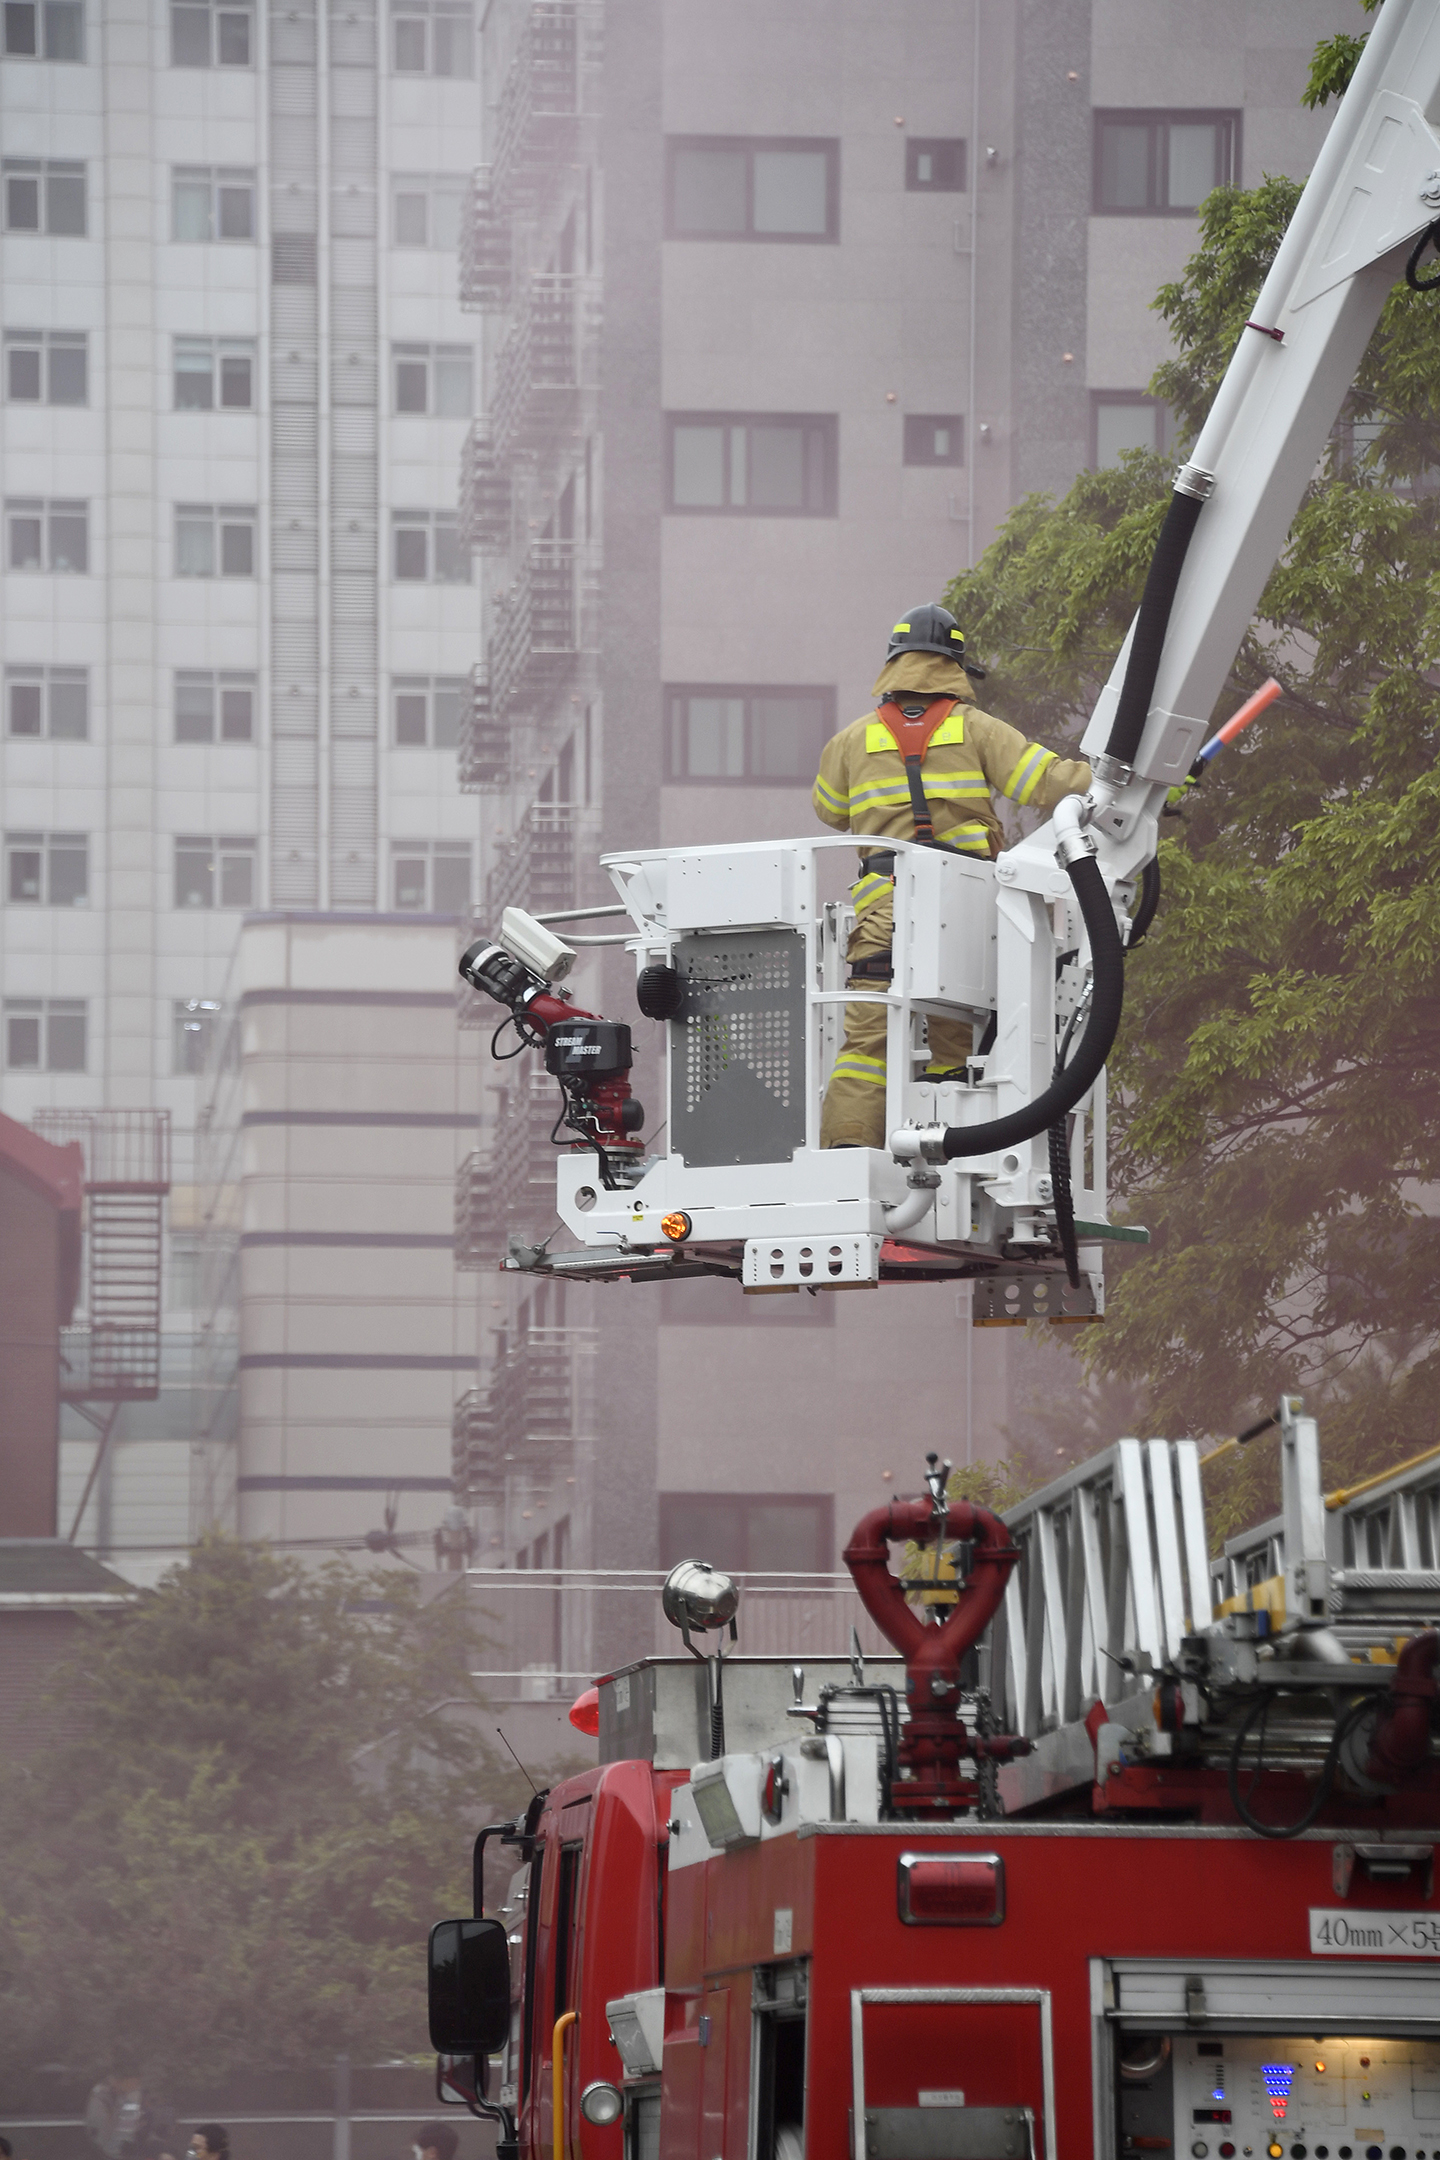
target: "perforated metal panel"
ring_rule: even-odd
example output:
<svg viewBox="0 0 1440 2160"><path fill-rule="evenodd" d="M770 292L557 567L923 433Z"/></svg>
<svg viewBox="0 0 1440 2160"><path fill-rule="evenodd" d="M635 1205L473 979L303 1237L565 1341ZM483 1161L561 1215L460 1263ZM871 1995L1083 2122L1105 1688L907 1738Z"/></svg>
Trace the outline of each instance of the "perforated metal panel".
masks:
<svg viewBox="0 0 1440 2160"><path fill-rule="evenodd" d="M795 930L773 930L682 938L675 948L674 963L684 986L684 1004L671 1025L672 1067L670 1122L673 1149L696 1167L788 1161L805 1138L804 936Z"/></svg>

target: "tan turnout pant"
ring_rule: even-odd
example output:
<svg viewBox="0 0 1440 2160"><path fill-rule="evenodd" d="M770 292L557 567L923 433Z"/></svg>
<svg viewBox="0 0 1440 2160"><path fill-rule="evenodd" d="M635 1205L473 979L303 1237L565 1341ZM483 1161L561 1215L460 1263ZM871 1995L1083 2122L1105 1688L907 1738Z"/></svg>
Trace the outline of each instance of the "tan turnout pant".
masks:
<svg viewBox="0 0 1440 2160"><path fill-rule="evenodd" d="M845 1034L823 1102L820 1145L824 1148L851 1146L883 1148L887 1140L885 1108L887 1007L878 1003L858 1003L845 1006ZM851 964L890 949L893 936L893 898L887 893L860 916L847 944L847 959ZM972 1029L968 1023L931 1017L927 1027L931 1054L929 1070L940 1072L963 1065L972 1048ZM887 987L882 980L851 977L846 988L882 991Z"/></svg>

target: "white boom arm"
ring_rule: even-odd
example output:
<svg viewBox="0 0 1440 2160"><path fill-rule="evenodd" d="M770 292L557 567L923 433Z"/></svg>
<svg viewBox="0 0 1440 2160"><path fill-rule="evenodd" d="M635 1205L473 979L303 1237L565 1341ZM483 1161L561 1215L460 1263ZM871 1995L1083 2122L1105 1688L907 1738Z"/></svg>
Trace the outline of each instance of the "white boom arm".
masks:
<svg viewBox="0 0 1440 2160"><path fill-rule="evenodd" d="M1111 792L1102 782L1095 831L1107 877L1129 875L1155 853L1156 820L1167 790L1187 772L1231 664L1382 310L1417 237L1440 213L1440 24L1437 0L1385 0L1198 440L1187 472L1214 477L1180 576L1132 780ZM1134 638L1134 625L1082 739L1092 760L1105 753ZM1055 833L1048 825L1011 853L1017 883L1030 888L1029 866L1036 855L1054 864Z"/></svg>

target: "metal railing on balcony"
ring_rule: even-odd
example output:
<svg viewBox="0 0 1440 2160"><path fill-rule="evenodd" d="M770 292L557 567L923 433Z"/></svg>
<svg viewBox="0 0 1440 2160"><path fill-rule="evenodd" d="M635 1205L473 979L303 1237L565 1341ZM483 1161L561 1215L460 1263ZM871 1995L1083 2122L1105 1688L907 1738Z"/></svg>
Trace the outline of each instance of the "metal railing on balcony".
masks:
<svg viewBox="0 0 1440 2160"><path fill-rule="evenodd" d="M602 8L594 0L531 0L500 94L495 135L494 185L501 199L518 204L533 203L543 192L546 182L578 147L580 123L595 109L603 30Z"/></svg>
<svg viewBox="0 0 1440 2160"><path fill-rule="evenodd" d="M506 787L511 776L511 734L503 718L495 710L488 674L482 663L472 673L470 694L462 713L458 751L458 775L461 792L479 792Z"/></svg>
<svg viewBox="0 0 1440 2160"><path fill-rule="evenodd" d="M664 1572L567 1568L468 1569L467 1581L485 1639L485 1667L474 1676L497 1692L536 1698L569 1697L595 1677L594 1641L616 1599L649 1602L654 1618L634 1640L633 1655L676 1656L680 1638L663 1617L660 1598ZM787 1575L753 1572L735 1577L741 1588L738 1650L741 1655L786 1657L795 1660L848 1657L854 1628L865 1656L893 1658L895 1654L865 1613L848 1574L836 1572Z"/></svg>
<svg viewBox="0 0 1440 2160"><path fill-rule="evenodd" d="M579 274L533 273L519 297L516 314L497 361L495 394L489 414L497 456L506 462L518 451L542 450L568 430L577 430L582 396L597 385L600 313L598 285Z"/></svg>
<svg viewBox="0 0 1440 2160"><path fill-rule="evenodd" d="M460 526L470 546L485 555L505 554L510 544L513 494L510 468L498 457L489 419L481 417L472 426L462 451L459 496Z"/></svg>
<svg viewBox="0 0 1440 2160"><path fill-rule="evenodd" d="M522 558L516 580L496 597L489 653L490 691L497 714L520 717L548 704L598 648L599 587L598 560L592 543L548 540L533 543Z"/></svg>
<svg viewBox="0 0 1440 2160"><path fill-rule="evenodd" d="M487 925L495 924L506 906L519 905L533 913L543 914L563 910L575 904L577 810L570 804L536 803L526 813L513 839L505 844L486 882L484 911Z"/></svg>
<svg viewBox="0 0 1440 2160"><path fill-rule="evenodd" d="M170 1116L161 1110L50 1110L38 1111L33 1127L55 1146L78 1141L84 1153L86 1308L83 1325L62 1331L61 1393L68 1402L153 1401L159 1394L163 1208L170 1181Z"/></svg>
<svg viewBox="0 0 1440 2160"><path fill-rule="evenodd" d="M508 306L511 297L513 270L512 219L509 207L496 188L493 166L477 167L462 207L459 258L459 299L463 309L477 311Z"/></svg>
<svg viewBox="0 0 1440 2160"><path fill-rule="evenodd" d="M535 1483L572 1460L580 1394L577 1360L593 1354L596 1331L589 1328L529 1327L510 1340L486 1382L466 1391L456 1404L452 1426L452 1467L458 1498L498 1499L513 1479Z"/></svg>

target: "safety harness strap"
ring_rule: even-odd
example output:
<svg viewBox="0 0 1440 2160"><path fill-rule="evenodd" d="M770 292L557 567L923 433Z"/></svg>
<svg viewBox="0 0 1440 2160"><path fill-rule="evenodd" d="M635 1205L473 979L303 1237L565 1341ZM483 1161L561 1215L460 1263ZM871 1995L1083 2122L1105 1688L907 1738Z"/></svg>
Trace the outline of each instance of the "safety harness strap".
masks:
<svg viewBox="0 0 1440 2160"><path fill-rule="evenodd" d="M936 732L957 706L957 700L943 695L917 706L904 707L892 700L885 701L877 708L877 717L885 727L903 760L910 796L916 840L923 845L936 847L933 815L924 792L922 777L923 759Z"/></svg>

